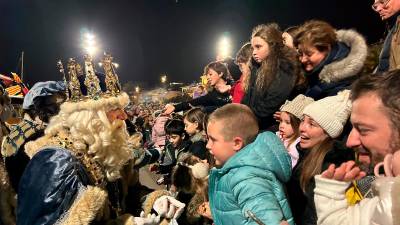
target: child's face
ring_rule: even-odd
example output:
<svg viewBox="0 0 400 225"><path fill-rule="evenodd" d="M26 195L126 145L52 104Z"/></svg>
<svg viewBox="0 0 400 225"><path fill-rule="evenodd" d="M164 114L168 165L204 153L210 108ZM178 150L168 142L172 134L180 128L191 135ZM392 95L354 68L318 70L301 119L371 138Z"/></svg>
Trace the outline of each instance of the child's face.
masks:
<svg viewBox="0 0 400 225"><path fill-rule="evenodd" d="M233 140L229 141L225 141L221 131L224 129L223 125L219 122L209 122L207 126L207 132L208 136L207 149L209 149L211 154L214 156L215 160L215 164L218 165L222 166L226 161L236 153Z"/></svg>
<svg viewBox="0 0 400 225"><path fill-rule="evenodd" d="M215 86L220 79L221 79L222 74L223 73L219 74L214 70L212 69L208 69L207 74L208 83L212 86Z"/></svg>
<svg viewBox="0 0 400 225"><path fill-rule="evenodd" d="M252 55L254 59L257 63L260 63L268 57L269 53L269 46L267 42L263 39L259 37L253 37L251 40L251 44L253 48L253 52Z"/></svg>
<svg viewBox="0 0 400 225"><path fill-rule="evenodd" d="M182 137L180 135L176 134L170 134L168 138L169 142L173 145L172 146L176 148L178 145L179 147L179 143L180 145L182 141Z"/></svg>
<svg viewBox="0 0 400 225"><path fill-rule="evenodd" d="M184 121L185 126L185 130L189 136L192 136L198 132L197 127L198 129L198 124L194 122L193 123L189 121L185 118Z"/></svg>
<svg viewBox="0 0 400 225"><path fill-rule="evenodd" d="M291 123L290 117L288 113L286 112L281 112L281 116L279 126L279 133L281 137L281 138L285 140L293 137L295 132L294 131L292 126Z"/></svg>

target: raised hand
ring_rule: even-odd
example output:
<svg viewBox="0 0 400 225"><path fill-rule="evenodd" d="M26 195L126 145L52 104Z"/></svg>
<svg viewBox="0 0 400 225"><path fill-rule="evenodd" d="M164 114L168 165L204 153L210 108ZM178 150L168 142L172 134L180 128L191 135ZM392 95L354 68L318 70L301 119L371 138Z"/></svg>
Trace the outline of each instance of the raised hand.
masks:
<svg viewBox="0 0 400 225"><path fill-rule="evenodd" d="M175 107L173 105L169 104L167 104L164 108L163 116L164 115L170 115L173 111L174 113Z"/></svg>
<svg viewBox="0 0 400 225"><path fill-rule="evenodd" d="M355 180L357 180L363 178L366 174L365 172L361 171L359 167L357 166L356 165L354 161L347 161L349 162L342 163L340 167L336 168L334 164L332 164L321 174L323 178L333 179L339 181L349 182Z"/></svg>

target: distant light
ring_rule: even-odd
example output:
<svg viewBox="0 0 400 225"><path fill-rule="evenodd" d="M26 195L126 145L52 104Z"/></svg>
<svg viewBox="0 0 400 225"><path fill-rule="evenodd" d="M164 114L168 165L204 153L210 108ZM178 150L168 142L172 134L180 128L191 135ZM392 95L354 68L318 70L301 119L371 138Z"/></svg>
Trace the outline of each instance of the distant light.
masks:
<svg viewBox="0 0 400 225"><path fill-rule="evenodd" d="M93 46L87 46L86 48L85 46L85 50L89 55L93 56L97 51L98 50L97 47Z"/></svg>
<svg viewBox="0 0 400 225"><path fill-rule="evenodd" d="M135 87L135 92L138 93L140 92L140 87L138 86Z"/></svg>
<svg viewBox="0 0 400 225"><path fill-rule="evenodd" d="M94 40L95 36L91 33L85 33L85 37L84 35L85 39L90 40Z"/></svg>
<svg viewBox="0 0 400 225"><path fill-rule="evenodd" d="M230 39L226 36L223 36L219 41L217 47L217 56L218 60L221 60L229 56L230 56L231 52L231 43Z"/></svg>
<svg viewBox="0 0 400 225"><path fill-rule="evenodd" d="M101 68L103 65L100 61L98 64Z"/></svg>
<svg viewBox="0 0 400 225"><path fill-rule="evenodd" d="M160 79L162 81L160 82L164 84L165 82L166 84L167 79L167 76L166 75L162 75Z"/></svg>
<svg viewBox="0 0 400 225"><path fill-rule="evenodd" d="M96 41L96 36L92 33L88 32L84 32L86 33L83 33L83 37L82 44L83 48L87 54L91 55L92 57L98 50L98 45Z"/></svg>

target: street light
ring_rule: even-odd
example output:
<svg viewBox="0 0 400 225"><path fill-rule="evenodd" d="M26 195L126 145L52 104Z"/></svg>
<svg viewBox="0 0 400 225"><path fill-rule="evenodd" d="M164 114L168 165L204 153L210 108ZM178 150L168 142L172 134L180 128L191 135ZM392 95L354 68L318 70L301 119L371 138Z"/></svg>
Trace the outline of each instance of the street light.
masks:
<svg viewBox="0 0 400 225"><path fill-rule="evenodd" d="M97 52L98 48L96 41L96 38L94 34L89 32L87 32L83 34L83 41L82 46L83 44L83 49L91 56L92 56Z"/></svg>
<svg viewBox="0 0 400 225"><path fill-rule="evenodd" d="M166 83L167 79L167 76L166 75L162 75L160 79L162 84Z"/></svg>
<svg viewBox="0 0 400 225"><path fill-rule="evenodd" d="M140 92L140 87L138 86L135 87L135 92L138 93Z"/></svg>
<svg viewBox="0 0 400 225"><path fill-rule="evenodd" d="M231 43L230 39L226 36L223 36L219 41L217 47L217 61L223 60L224 59L229 56L230 56L231 50Z"/></svg>

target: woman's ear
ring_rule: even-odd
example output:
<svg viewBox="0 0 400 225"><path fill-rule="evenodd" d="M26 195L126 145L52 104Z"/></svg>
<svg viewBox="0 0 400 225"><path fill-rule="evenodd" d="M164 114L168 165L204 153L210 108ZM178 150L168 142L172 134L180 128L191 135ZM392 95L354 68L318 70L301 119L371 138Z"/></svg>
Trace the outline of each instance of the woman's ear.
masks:
<svg viewBox="0 0 400 225"><path fill-rule="evenodd" d="M223 72L222 72L217 75L221 78L223 77Z"/></svg>

